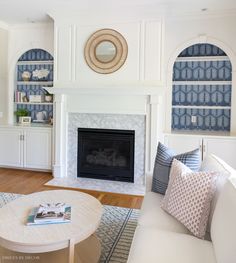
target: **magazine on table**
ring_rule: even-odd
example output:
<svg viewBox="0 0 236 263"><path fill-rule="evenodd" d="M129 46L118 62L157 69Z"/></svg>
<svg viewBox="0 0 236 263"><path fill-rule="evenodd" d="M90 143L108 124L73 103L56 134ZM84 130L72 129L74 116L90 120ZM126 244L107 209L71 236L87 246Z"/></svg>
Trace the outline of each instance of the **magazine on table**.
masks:
<svg viewBox="0 0 236 263"><path fill-rule="evenodd" d="M37 207L32 208L29 215L27 219L27 225L31 225L50 224L63 223L67 223L71 221L71 206L63 203L57 203L53 204L42 204Z"/></svg>

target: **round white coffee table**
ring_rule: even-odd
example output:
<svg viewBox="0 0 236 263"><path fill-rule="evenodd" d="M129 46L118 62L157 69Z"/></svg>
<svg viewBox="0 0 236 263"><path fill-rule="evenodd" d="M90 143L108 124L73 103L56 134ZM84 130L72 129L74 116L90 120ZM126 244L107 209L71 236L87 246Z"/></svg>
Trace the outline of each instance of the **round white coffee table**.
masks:
<svg viewBox="0 0 236 263"><path fill-rule="evenodd" d="M48 191L39 192L24 196L9 203L0 209L0 260L7 256L7 262L18 262L15 260L19 259L19 262L57 262L73 262L91 263L98 262L100 255L100 243L94 234L99 225L102 213L102 204L95 198L82 192L66 190L52 190ZM62 224L39 225L29 226L26 225L27 217L33 207L37 207L40 203L54 203L57 202L64 202L71 205L71 222ZM25 256L25 261L23 259Z"/></svg>

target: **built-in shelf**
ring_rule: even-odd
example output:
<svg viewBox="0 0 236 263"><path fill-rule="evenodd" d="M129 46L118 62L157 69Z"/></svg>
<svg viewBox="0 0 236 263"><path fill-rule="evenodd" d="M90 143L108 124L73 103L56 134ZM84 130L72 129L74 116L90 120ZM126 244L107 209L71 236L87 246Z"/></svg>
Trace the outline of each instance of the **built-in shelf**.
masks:
<svg viewBox="0 0 236 263"><path fill-rule="evenodd" d="M14 102L15 104L22 105L32 105L30 104L35 105L53 105L53 103L51 102Z"/></svg>
<svg viewBox="0 0 236 263"><path fill-rule="evenodd" d="M47 125L53 117L53 107L54 105L53 100L48 101L43 98L46 96L43 86L53 86L53 58L47 51L40 49L31 49L24 53L19 59L17 63L16 70L16 75L15 90L13 98L14 111L22 110L27 110L29 115L32 120L37 120L37 114L44 111L45 119L42 125ZM37 96L34 98L36 102L30 98L32 96ZM14 114L14 121L18 120ZM29 78L26 81L27 74ZM41 98L36 100L36 97ZM26 72L29 74L24 73Z"/></svg>
<svg viewBox="0 0 236 263"><path fill-rule="evenodd" d="M188 105L189 106L183 105L175 105L171 107L174 108L181 108L185 109L183 108L188 109L231 109L231 107L229 106L204 106Z"/></svg>
<svg viewBox="0 0 236 263"><path fill-rule="evenodd" d="M53 85L53 81L17 81L17 85L47 85L49 86Z"/></svg>
<svg viewBox="0 0 236 263"><path fill-rule="evenodd" d="M178 57L176 60L176 62L185 62L194 61L198 62L203 61L229 61L229 58L226 56L200 56L198 57L194 56L192 57Z"/></svg>
<svg viewBox="0 0 236 263"><path fill-rule="evenodd" d="M172 81L173 85L231 85L232 83L232 81L215 81L211 80L213 81Z"/></svg>
<svg viewBox="0 0 236 263"><path fill-rule="evenodd" d="M182 51L176 60L173 68L172 97L172 129L175 130L209 130L210 132L215 131L230 131L231 113L231 100L232 78L232 66L229 58L223 50L213 45L206 43L200 43L189 47ZM192 123L192 116L196 117L196 122Z"/></svg>
<svg viewBox="0 0 236 263"><path fill-rule="evenodd" d="M51 60L42 60L40 61L19 61L18 60L17 65L53 65L53 61Z"/></svg>

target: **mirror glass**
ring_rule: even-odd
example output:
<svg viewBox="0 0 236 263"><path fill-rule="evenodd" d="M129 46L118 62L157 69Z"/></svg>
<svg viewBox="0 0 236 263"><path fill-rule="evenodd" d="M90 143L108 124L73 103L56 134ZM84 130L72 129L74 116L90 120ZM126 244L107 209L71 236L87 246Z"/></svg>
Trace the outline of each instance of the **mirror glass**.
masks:
<svg viewBox="0 0 236 263"><path fill-rule="evenodd" d="M102 41L96 46L95 53L96 57L100 62L105 63L111 62L115 57L116 55L116 48L114 44L112 42L108 41Z"/></svg>

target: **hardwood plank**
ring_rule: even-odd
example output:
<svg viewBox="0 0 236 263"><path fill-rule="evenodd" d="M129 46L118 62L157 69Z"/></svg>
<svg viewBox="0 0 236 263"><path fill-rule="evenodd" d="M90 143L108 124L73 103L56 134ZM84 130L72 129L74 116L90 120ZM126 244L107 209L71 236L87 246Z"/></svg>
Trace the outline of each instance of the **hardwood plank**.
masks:
<svg viewBox="0 0 236 263"><path fill-rule="evenodd" d="M46 186L44 184L53 178L52 174L47 172L24 170L16 169L0 168L0 192L9 192L23 194L28 194L39 191L58 189L68 189L77 191L81 191L89 194L93 196L99 200L103 204L123 207L140 209L143 200L143 196L128 195L124 194L112 193L81 189L64 187Z"/></svg>

